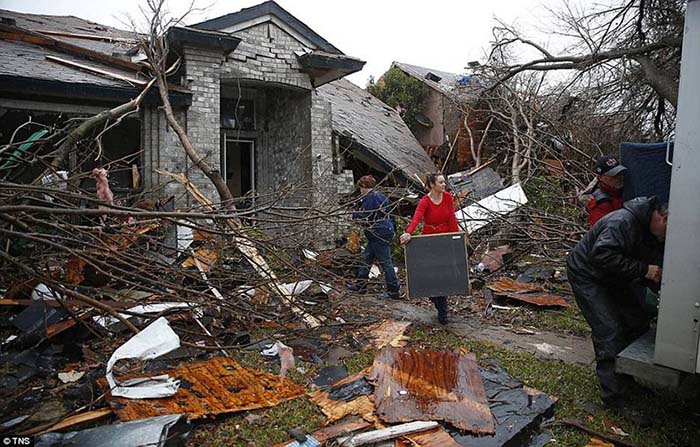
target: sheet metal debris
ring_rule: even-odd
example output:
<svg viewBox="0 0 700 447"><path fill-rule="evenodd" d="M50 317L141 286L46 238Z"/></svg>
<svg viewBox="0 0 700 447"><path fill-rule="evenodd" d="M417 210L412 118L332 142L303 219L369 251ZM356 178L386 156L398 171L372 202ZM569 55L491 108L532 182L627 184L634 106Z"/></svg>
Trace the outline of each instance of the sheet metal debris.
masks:
<svg viewBox="0 0 700 447"><path fill-rule="evenodd" d="M498 295L540 306L553 306L570 307L569 303L566 302L562 296L547 293L539 286L535 284L525 283L516 281L510 278L505 277L487 285L487 287Z"/></svg>
<svg viewBox="0 0 700 447"><path fill-rule="evenodd" d="M180 447L185 445L193 427L183 414L171 414L146 419L104 426L76 432L62 433L48 433L37 438L35 446L42 447L76 446L87 447L99 447L103 446L118 447L148 446L153 447Z"/></svg>
<svg viewBox="0 0 700 447"><path fill-rule="evenodd" d="M494 433L494 421L488 406L486 395L476 362L472 355L450 351L417 350L386 347L376 356L372 369L371 379L376 383L375 394L376 413L383 420L390 423L424 420L440 420L445 421L463 430L480 434Z"/></svg>
<svg viewBox="0 0 700 447"><path fill-rule="evenodd" d="M456 216L461 228L463 228L470 234L497 219L502 217L529 202L520 184L519 183L502 190L456 212Z"/></svg>
<svg viewBox="0 0 700 447"><path fill-rule="evenodd" d="M288 379L281 380L278 376L242 366L230 358L215 357L207 361L187 363L174 369L161 372L171 377L177 377L181 384L180 388L175 396L169 398L142 400L130 400L108 395L109 404L119 419L125 421L182 411L192 419L197 419L207 416L231 413L247 410L270 407L303 394L305 390Z"/></svg>
<svg viewBox="0 0 700 447"><path fill-rule="evenodd" d="M177 349L180 345L180 340L178 336L170 327L168 321L163 317L161 317L117 349L110 358L107 365L106 379L109 384L112 397L121 397L129 399L145 399L160 398L174 395L178 390L180 382L166 375L132 379L119 383L114 379L113 368L117 361L123 359L131 359L150 360Z"/></svg>

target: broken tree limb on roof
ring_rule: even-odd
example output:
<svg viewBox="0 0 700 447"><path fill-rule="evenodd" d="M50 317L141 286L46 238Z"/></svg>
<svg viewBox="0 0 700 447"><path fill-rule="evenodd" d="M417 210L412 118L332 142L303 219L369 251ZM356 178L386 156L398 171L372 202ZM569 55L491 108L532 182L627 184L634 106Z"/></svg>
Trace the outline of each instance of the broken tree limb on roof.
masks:
<svg viewBox="0 0 700 447"><path fill-rule="evenodd" d="M249 239L239 236L234 236L233 241L235 245L244 256L249 263L262 278L270 284L271 291L278 293L294 313L300 316L307 325L312 328L321 326L321 321L295 304L295 299L293 295L279 280L276 274L269 266L267 262L260 254L255 246ZM182 184L191 195L206 208L213 211L215 210L214 204L196 188L196 186L183 174L175 174L159 169L155 172L169 176ZM225 220L231 229L240 233L245 233L242 223L236 218L230 218Z"/></svg>
<svg viewBox="0 0 700 447"><path fill-rule="evenodd" d="M478 367L472 355L448 351L401 349L386 347L376 356L372 369L372 379L376 382L375 395L376 413L383 420L390 423L420 420L443 420L463 430L479 434L490 434L495 432L493 420Z"/></svg>

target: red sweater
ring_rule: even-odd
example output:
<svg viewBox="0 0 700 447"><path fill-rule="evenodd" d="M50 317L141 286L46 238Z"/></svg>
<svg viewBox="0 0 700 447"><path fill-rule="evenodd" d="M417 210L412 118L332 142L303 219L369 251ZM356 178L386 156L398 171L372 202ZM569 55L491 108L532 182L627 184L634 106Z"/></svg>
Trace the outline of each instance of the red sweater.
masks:
<svg viewBox="0 0 700 447"><path fill-rule="evenodd" d="M454 209L453 199L451 193L445 192L439 205L434 204L427 195L421 199L415 212L412 220L406 230L407 233L412 234L421 221L424 221L422 234L433 234L455 232L459 231Z"/></svg>
<svg viewBox="0 0 700 447"><path fill-rule="evenodd" d="M611 188L599 182L596 188L598 188L606 193L607 197L603 200L598 201L594 198L591 198L588 203L589 215L589 226L592 227L599 220L607 214L611 212L622 208L623 204L622 197L622 191Z"/></svg>

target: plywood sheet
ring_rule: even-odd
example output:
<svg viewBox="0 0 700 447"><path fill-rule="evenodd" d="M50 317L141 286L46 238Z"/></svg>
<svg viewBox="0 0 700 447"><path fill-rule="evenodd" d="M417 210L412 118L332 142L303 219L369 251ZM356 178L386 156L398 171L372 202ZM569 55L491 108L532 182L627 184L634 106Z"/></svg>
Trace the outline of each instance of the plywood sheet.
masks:
<svg viewBox="0 0 700 447"><path fill-rule="evenodd" d="M127 421L168 414L186 413L192 420L208 416L274 406L282 402L300 396L305 390L288 379L281 380L279 376L244 367L229 358L215 357L208 361L185 364L175 369L151 374L154 375L166 374L181 380L180 388L174 396L161 399L134 399L116 398L108 395L107 399L115 414L123 421ZM106 386L106 381L102 380L102 386Z"/></svg>
<svg viewBox="0 0 700 447"><path fill-rule="evenodd" d="M405 245L405 252L407 287L408 297L415 298L436 296L469 295L469 289L466 240L466 233L447 233L441 234L418 236L413 237L409 243Z"/></svg>
<svg viewBox="0 0 700 447"><path fill-rule="evenodd" d="M372 378L376 382L375 395L376 414L383 420L390 423L423 420L440 420L448 422L456 427L473 433L484 434L494 433L494 423L478 367L472 355L448 351L418 350L386 347L376 356L372 370Z"/></svg>

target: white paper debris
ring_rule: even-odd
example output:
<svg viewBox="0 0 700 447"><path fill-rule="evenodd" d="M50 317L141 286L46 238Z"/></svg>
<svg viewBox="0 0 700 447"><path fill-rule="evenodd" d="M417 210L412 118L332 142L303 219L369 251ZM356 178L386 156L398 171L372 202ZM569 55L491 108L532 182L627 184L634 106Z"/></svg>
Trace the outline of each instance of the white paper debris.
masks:
<svg viewBox="0 0 700 447"><path fill-rule="evenodd" d="M32 300L58 300L63 299L63 295L51 289L43 283L39 283L33 290L31 296Z"/></svg>
<svg viewBox="0 0 700 447"><path fill-rule="evenodd" d="M318 283L319 286L321 290L324 294L328 294L332 289L333 288L329 285L324 283Z"/></svg>
<svg viewBox="0 0 700 447"><path fill-rule="evenodd" d="M569 347L564 348L543 342L539 344L531 343L529 344L533 346L538 350L543 353L550 355L557 353L561 353L572 349Z"/></svg>
<svg viewBox="0 0 700 447"><path fill-rule="evenodd" d="M283 287L285 287L289 294L293 296L300 294L307 290L313 282L312 280L297 281L299 282L289 283L283 284Z"/></svg>
<svg viewBox="0 0 700 447"><path fill-rule="evenodd" d="M319 254L311 250L306 249L302 249L302 252L305 257L310 260L315 261L317 260Z"/></svg>
<svg viewBox="0 0 700 447"><path fill-rule="evenodd" d="M261 351L261 355L270 357L274 357L278 355L278 345L275 343L268 348Z"/></svg>
<svg viewBox="0 0 700 447"><path fill-rule="evenodd" d="M43 175L41 179L42 186L48 188L53 188L61 190L66 190L67 188L68 171L56 171L54 174L53 172ZM53 202L53 197L48 194L44 194L45 200L49 202Z"/></svg>
<svg viewBox="0 0 700 447"><path fill-rule="evenodd" d="M113 353L108 362L106 372L106 378L110 386L112 396L133 399L159 398L172 396L177 392L180 382L165 375L132 379L119 384L114 379L112 370L118 360L136 358L142 360L148 360L156 358L168 353L180 347L180 340L178 336L171 328L165 318L161 317L122 345Z"/></svg>
<svg viewBox="0 0 700 447"><path fill-rule="evenodd" d="M85 375L85 371L70 371L68 372L62 372L58 373L58 377L61 382L65 384L66 383L72 383L77 381Z"/></svg>
<svg viewBox="0 0 700 447"><path fill-rule="evenodd" d="M375 264L373 264L370 269L369 275L369 279L374 279L379 277L381 273L381 271L379 267Z"/></svg>
<svg viewBox="0 0 700 447"><path fill-rule="evenodd" d="M189 227L184 225L177 225L177 248L178 254L182 253L187 250L194 240L193 230Z"/></svg>
<svg viewBox="0 0 700 447"><path fill-rule="evenodd" d="M153 313L157 314L171 309L182 308L188 308L191 306L186 303L155 303L153 304L139 305L126 309L130 312L146 314ZM118 319L110 315L103 316L99 315L97 316L93 316L93 321L105 328L119 322ZM127 320L132 317L132 315L124 314L120 313L119 315Z"/></svg>
<svg viewBox="0 0 700 447"><path fill-rule="evenodd" d="M527 203L528 199L519 183L500 191L456 212L455 214L461 228L466 229L467 233L471 233L481 228L500 216L503 216L512 211Z"/></svg>

